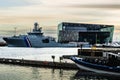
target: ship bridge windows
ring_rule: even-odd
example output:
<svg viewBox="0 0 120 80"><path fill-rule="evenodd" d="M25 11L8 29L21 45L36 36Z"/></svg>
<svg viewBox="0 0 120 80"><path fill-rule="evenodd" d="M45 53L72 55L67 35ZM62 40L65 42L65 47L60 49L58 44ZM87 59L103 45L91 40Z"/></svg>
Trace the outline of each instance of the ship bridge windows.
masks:
<svg viewBox="0 0 120 80"><path fill-rule="evenodd" d="M42 42L45 43L49 43L49 39L43 39Z"/></svg>

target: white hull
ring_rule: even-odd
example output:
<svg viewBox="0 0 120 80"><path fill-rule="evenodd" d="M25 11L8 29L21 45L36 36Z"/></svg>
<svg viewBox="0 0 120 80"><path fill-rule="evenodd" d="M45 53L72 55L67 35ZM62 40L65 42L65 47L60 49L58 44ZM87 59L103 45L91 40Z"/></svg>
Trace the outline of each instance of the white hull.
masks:
<svg viewBox="0 0 120 80"><path fill-rule="evenodd" d="M81 69L82 69L94 72L99 73L107 74L114 75L120 75L120 73L111 72L107 71L100 70L87 67L76 63L77 66Z"/></svg>

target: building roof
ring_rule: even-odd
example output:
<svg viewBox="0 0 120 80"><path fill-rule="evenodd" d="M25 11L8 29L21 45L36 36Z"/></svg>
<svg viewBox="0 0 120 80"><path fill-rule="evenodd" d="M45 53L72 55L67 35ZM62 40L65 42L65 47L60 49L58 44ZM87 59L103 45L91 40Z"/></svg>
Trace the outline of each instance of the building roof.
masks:
<svg viewBox="0 0 120 80"><path fill-rule="evenodd" d="M104 28L113 27L114 29L114 25L110 25L98 24L94 24L82 23L77 23L67 22L63 22L59 24L63 24L63 26L70 26L68 27L73 26L71 27L76 26L81 26L83 27L94 28L92 27L96 28L94 27L99 28Z"/></svg>

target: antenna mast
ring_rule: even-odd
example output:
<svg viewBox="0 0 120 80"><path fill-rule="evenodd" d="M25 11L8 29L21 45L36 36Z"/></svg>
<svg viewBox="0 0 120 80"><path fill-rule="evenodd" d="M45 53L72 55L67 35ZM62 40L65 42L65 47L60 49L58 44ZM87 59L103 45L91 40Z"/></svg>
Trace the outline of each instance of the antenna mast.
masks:
<svg viewBox="0 0 120 80"><path fill-rule="evenodd" d="M16 36L17 27L14 27L14 36Z"/></svg>

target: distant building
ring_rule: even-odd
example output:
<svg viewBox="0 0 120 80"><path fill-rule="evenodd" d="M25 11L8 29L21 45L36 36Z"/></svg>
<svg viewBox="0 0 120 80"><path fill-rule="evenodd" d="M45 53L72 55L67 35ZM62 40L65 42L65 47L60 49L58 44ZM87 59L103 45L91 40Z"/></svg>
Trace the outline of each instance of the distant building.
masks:
<svg viewBox="0 0 120 80"><path fill-rule="evenodd" d="M101 43L99 44L105 43L112 42L113 37L114 25L105 25L93 24L77 23L73 23L63 22L59 24L58 27L58 42L62 43L75 42L89 42L90 44Z"/></svg>

